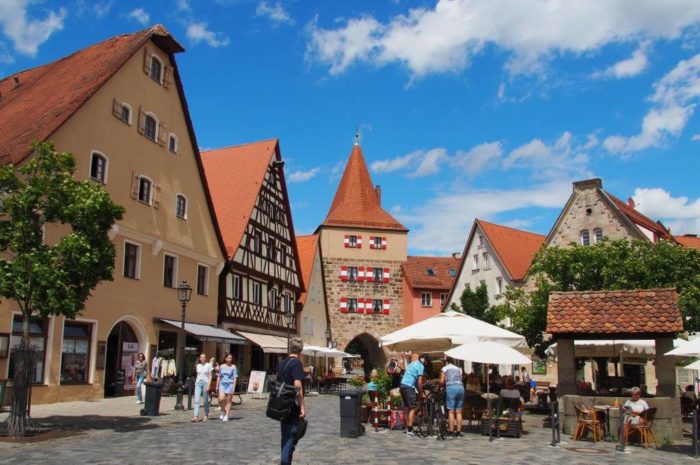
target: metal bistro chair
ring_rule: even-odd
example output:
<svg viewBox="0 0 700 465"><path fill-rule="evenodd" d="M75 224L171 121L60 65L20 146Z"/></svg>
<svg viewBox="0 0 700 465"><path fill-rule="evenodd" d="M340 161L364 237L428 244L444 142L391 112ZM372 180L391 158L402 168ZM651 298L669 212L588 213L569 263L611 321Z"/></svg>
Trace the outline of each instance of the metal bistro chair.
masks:
<svg viewBox="0 0 700 465"><path fill-rule="evenodd" d="M466 430L470 431L475 422L477 430L480 426L481 419L487 407L487 401L479 396L470 396L465 399L465 406L463 410L463 415L467 422Z"/></svg>
<svg viewBox="0 0 700 465"><path fill-rule="evenodd" d="M631 433L636 433L639 435L640 441L646 449L649 444L650 444L649 439L653 441L656 448L659 448L653 431L653 425L657 409L654 407L646 410L640 414L640 424L627 424L624 431L625 437L625 443L629 444L629 437Z"/></svg>
<svg viewBox="0 0 700 465"><path fill-rule="evenodd" d="M577 427L572 438L575 440L580 440L583 435L590 429L594 443L601 439L602 433L602 425L598 419L595 411L583 408L580 404L574 402L572 404L575 410L577 419Z"/></svg>
<svg viewBox="0 0 700 465"><path fill-rule="evenodd" d="M681 414L683 418L689 418L694 406L695 402L689 397L681 396L680 399L681 410Z"/></svg>

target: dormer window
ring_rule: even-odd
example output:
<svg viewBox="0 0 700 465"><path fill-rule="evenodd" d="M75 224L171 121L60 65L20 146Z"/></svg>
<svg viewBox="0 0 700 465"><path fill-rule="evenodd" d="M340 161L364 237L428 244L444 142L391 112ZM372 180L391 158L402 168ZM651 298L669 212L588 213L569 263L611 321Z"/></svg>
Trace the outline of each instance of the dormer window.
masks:
<svg viewBox="0 0 700 465"><path fill-rule="evenodd" d="M426 271L427 276L433 277L436 276L436 271L432 268L427 268Z"/></svg>
<svg viewBox="0 0 700 465"><path fill-rule="evenodd" d="M173 153L177 153L178 149L178 142L177 137L176 135L171 133L169 136L168 143L168 147L169 151Z"/></svg>
<svg viewBox="0 0 700 465"><path fill-rule="evenodd" d="M590 234L588 230L582 230L581 233L581 244L584 246L589 246L590 244Z"/></svg>
<svg viewBox="0 0 700 465"><path fill-rule="evenodd" d="M156 82L162 85L163 71L163 64L161 60L155 54L151 55L150 70L150 78Z"/></svg>
<svg viewBox="0 0 700 465"><path fill-rule="evenodd" d="M450 268L448 271L451 278L455 278L456 276L456 269Z"/></svg>

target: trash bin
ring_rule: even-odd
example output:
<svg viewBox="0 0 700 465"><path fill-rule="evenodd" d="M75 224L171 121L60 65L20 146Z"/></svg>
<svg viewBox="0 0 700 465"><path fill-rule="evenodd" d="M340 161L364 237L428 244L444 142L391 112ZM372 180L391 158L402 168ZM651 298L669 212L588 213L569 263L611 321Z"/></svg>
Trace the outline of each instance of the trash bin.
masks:
<svg viewBox="0 0 700 465"><path fill-rule="evenodd" d="M163 384L154 382L143 382L146 387L144 407L140 412L142 416L158 416L161 398Z"/></svg>
<svg viewBox="0 0 700 465"><path fill-rule="evenodd" d="M355 438L364 433L364 428L360 420L361 397L365 393L361 391L344 391L339 393L340 403L340 437Z"/></svg>

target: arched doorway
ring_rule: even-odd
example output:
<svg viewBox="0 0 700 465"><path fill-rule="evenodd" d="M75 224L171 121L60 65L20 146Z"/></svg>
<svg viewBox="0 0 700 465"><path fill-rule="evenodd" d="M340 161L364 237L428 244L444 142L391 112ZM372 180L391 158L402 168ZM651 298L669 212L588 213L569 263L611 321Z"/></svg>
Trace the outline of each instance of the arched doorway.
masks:
<svg viewBox="0 0 700 465"><path fill-rule="evenodd" d="M366 333L362 333L351 340L348 344L345 349L346 352L360 355L360 356L364 363L364 372L367 377L373 369L381 369L385 367L387 360L386 356L377 339L371 335Z"/></svg>
<svg viewBox="0 0 700 465"><path fill-rule="evenodd" d="M131 325L124 321L119 321L112 329L107 339L106 350L104 392L105 397L121 396L133 393L134 387L134 381L133 364L139 351L139 342Z"/></svg>

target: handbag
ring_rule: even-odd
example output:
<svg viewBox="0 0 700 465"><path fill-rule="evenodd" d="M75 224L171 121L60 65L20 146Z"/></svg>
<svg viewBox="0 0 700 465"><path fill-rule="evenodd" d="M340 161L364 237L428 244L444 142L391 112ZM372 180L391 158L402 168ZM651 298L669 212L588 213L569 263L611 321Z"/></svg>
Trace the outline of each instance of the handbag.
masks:
<svg viewBox="0 0 700 465"><path fill-rule="evenodd" d="M297 444L299 440L303 438L306 432L308 424L308 421L304 418L300 418L298 424L296 433L293 442L295 446Z"/></svg>
<svg viewBox="0 0 700 465"><path fill-rule="evenodd" d="M268 384L269 396L266 411L266 416L277 421L285 421L289 419L296 406L296 401L298 389L292 385L288 384L283 381L272 380L268 380ZM284 373L291 360L290 358L283 368L279 378L283 378Z"/></svg>

